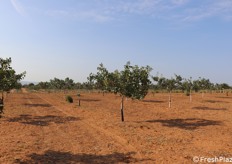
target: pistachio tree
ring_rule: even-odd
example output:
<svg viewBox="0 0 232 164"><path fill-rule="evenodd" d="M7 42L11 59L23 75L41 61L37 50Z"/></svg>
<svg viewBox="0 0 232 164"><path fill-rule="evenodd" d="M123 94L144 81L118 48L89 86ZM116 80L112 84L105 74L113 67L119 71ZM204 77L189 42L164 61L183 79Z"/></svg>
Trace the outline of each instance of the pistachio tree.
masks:
<svg viewBox="0 0 232 164"><path fill-rule="evenodd" d="M11 62L12 62L11 58L5 58L7 59L0 58L0 90L2 93L2 100L4 99L3 94L3 92L7 91L11 91L9 90L13 89L18 86L18 82L25 77L26 72L24 72L20 74L16 74L16 72L11 66Z"/></svg>
<svg viewBox="0 0 232 164"><path fill-rule="evenodd" d="M189 99L191 103L192 101L192 96L193 84L192 77L188 78L190 79L185 79L183 83L182 84L182 90L184 90L185 91L187 96L189 96Z"/></svg>
<svg viewBox="0 0 232 164"><path fill-rule="evenodd" d="M109 71L105 68L103 64L101 63L97 69L98 70L97 74L93 74L91 73L89 77L92 79L95 79L95 85L97 89L101 89L103 93L103 95L104 97L104 93L107 91L110 91L110 87L108 82L109 80Z"/></svg>
<svg viewBox="0 0 232 164"><path fill-rule="evenodd" d="M123 122L124 120L124 114L123 116L124 107L123 105L124 97L126 97L134 99L142 99L146 96L148 92L149 86L151 83L151 81L149 79L149 73L151 72L152 68L148 66L144 67L140 67L136 65L135 66L131 66L129 61L124 67L124 69L125 70L121 71L119 78L119 86L118 91L120 94L122 98L121 101L121 117Z"/></svg>
<svg viewBox="0 0 232 164"><path fill-rule="evenodd" d="M159 76L152 77L155 82L157 82L157 88L164 89L166 89L169 93L169 108L171 108L172 98L171 99L171 94L174 89L179 89L181 85L182 77L179 75L175 75L175 78L168 79L163 77L157 77Z"/></svg>
<svg viewBox="0 0 232 164"><path fill-rule="evenodd" d="M152 68L148 66L144 67L140 67L137 65L134 66L130 65L130 62L126 62L128 63L124 66L124 70L120 71L116 70L114 72L110 72L101 64L99 65L101 66L96 69L98 70L97 74L91 74L94 78L96 82L95 83L100 89L120 94L121 98L121 120L124 121L124 99L125 97L133 99L142 99L147 95L150 83L151 83L149 79L149 74L152 69Z"/></svg>
<svg viewBox="0 0 232 164"><path fill-rule="evenodd" d="M209 90L213 88L213 84L211 83L209 79L207 79L199 77L199 79L195 80L192 82L193 86L192 88L195 92L199 92L201 90L202 99L204 96L204 90Z"/></svg>
<svg viewBox="0 0 232 164"><path fill-rule="evenodd" d="M11 58L5 58L7 59L0 58L0 90L2 93L2 98L0 98L0 106L1 104L0 115L3 111L4 97L4 92L10 91L11 89L18 88L19 84L19 81L25 77L26 72L24 72L20 74L16 74L16 72L11 66L12 61Z"/></svg>

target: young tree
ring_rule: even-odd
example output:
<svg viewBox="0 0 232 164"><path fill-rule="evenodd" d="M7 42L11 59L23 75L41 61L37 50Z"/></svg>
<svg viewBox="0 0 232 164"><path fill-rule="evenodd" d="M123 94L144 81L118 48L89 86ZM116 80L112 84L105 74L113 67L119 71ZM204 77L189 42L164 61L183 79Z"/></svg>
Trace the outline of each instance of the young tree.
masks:
<svg viewBox="0 0 232 164"><path fill-rule="evenodd" d="M204 93L203 90L209 90L213 88L213 84L211 83L209 79L207 79L199 77L199 78L198 80L194 80L193 83L193 90L194 88L195 92L199 92L197 91L201 90L202 95L202 99L204 97ZM196 88L197 85L197 90Z"/></svg>
<svg viewBox="0 0 232 164"><path fill-rule="evenodd" d="M190 100L191 103L192 101L192 92L193 86L192 77L188 78L190 79L185 79L185 80L182 84L182 90L186 91L186 95L189 96Z"/></svg>
<svg viewBox="0 0 232 164"><path fill-rule="evenodd" d="M142 99L147 95L150 83L151 83L149 79L149 74L152 69L152 68L148 66L144 67L140 67L136 65L131 67L130 62L126 62L128 63L124 66L124 70L120 72L117 70L113 72L109 73L107 69L103 67L103 64L100 64L100 67L98 67L98 71L96 75L92 74L95 80L96 80L96 84L99 88L108 90L108 91L116 93L119 93L121 97L121 120L124 121L124 97L135 99Z"/></svg>
<svg viewBox="0 0 232 164"><path fill-rule="evenodd" d="M157 82L157 86L159 86L156 88L165 89L169 92L169 108L171 108L172 98L171 99L171 94L174 89L179 89L181 85L182 77L179 75L175 75L175 78L167 79L163 77L157 77L159 76L152 77L155 82Z"/></svg>
<svg viewBox="0 0 232 164"><path fill-rule="evenodd" d="M124 70L122 71L121 72L119 78L119 86L118 91L120 94L122 98L121 103L121 117L123 122L124 120L124 114L123 116L124 111L124 107L123 100L124 102L124 97L126 97L134 99L142 99L147 95L150 83L151 83L149 79L149 73L151 72L152 68L148 66L144 67L138 67L137 65L133 66L130 65L130 62L129 62L124 66Z"/></svg>
<svg viewBox="0 0 232 164"><path fill-rule="evenodd" d="M64 82L61 80L57 78L52 79L50 81L50 85L52 89L62 89L64 85Z"/></svg>
<svg viewBox="0 0 232 164"><path fill-rule="evenodd" d="M18 82L25 77L26 72L24 72L20 74L16 74L16 71L10 66L12 61L11 58L5 58L7 59L0 58L0 90L2 93L2 101L4 100L3 93L3 92L8 91L9 91L14 88L18 86Z"/></svg>
<svg viewBox="0 0 232 164"><path fill-rule="evenodd" d="M2 93L2 98L0 98L0 115L3 111L4 97L4 92L10 91L12 89L19 87L19 81L25 77L26 72L24 72L20 74L16 74L15 70L10 66L12 61L11 58L5 58L7 59L0 58L0 90Z"/></svg>
<svg viewBox="0 0 232 164"><path fill-rule="evenodd" d="M65 77L64 84L64 89L69 89L67 90L73 89L75 84L73 79L71 79L67 77L66 79Z"/></svg>
<svg viewBox="0 0 232 164"><path fill-rule="evenodd" d="M108 91L110 90L108 80L109 82L109 71L105 68L103 64L101 63L97 69L98 71L96 75L91 73L89 77L90 78L93 80L94 78L95 82L95 85L97 88L102 90L103 91L103 95L104 97L104 92L108 90Z"/></svg>
<svg viewBox="0 0 232 164"><path fill-rule="evenodd" d="M82 84L82 88L88 89L89 91L94 89L96 86L95 85L95 81L96 77L94 76L97 76L92 73L91 72L87 78L87 82L85 82Z"/></svg>
<svg viewBox="0 0 232 164"><path fill-rule="evenodd" d="M39 88L37 89L49 89L50 87L50 83L48 82L41 82L43 81L39 82L36 86ZM35 85L34 84L34 86L35 86Z"/></svg>
<svg viewBox="0 0 232 164"><path fill-rule="evenodd" d="M224 91L232 88L231 86L230 86L226 83L222 83L220 84L216 83L214 87L214 89L219 90L219 92L224 93L226 92ZM228 91L227 90L226 95L228 95Z"/></svg>

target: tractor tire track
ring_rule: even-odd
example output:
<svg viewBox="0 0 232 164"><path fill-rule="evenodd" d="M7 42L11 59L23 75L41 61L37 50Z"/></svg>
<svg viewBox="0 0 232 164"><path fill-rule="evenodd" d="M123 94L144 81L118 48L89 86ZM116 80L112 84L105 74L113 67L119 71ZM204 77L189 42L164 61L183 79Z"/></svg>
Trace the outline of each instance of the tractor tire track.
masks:
<svg viewBox="0 0 232 164"><path fill-rule="evenodd" d="M51 149L58 148L58 146L55 146L59 143L61 146L65 146L68 150L74 151L74 145L69 138L67 138L69 131L69 126L70 125L66 126L67 130L65 129L61 129L59 125L55 122L60 120L56 120L56 117L50 117L53 116L57 116L58 119L63 117L63 112L57 113L57 111L51 104L51 107L44 109L39 107L35 107L33 106L34 104L38 105L43 103L41 98L37 99L39 97L29 93L23 93L25 94L25 98L33 111L35 111L35 116L32 116L39 119L35 121L38 122L38 126L40 130L39 137L38 135L41 145L42 149ZM61 136L62 140L66 142L64 143L60 143L59 141ZM51 114L50 112L55 110L56 115ZM43 126L43 122L48 125ZM40 120L42 124L40 126ZM70 122L66 122L64 123L68 123Z"/></svg>
<svg viewBox="0 0 232 164"><path fill-rule="evenodd" d="M142 156L137 148L130 144L129 143L127 140L111 132L100 127L95 125L94 123L90 123L89 121L81 120L77 123L81 124L82 130L86 130L88 134L92 136L99 141L101 141L105 139L103 138L108 138L108 140L112 141L113 145L117 146L115 147L119 147L122 149L127 152L135 152L136 154L135 153L136 158L141 159L142 159ZM41 99L45 102L51 105L58 111L63 113L64 115L68 116L72 116L72 114L65 111L58 106L51 102L51 100L48 100L44 98L37 94L35 94L37 97ZM108 145L108 147L110 146L112 145ZM92 130L87 130L90 129Z"/></svg>
<svg viewBox="0 0 232 164"><path fill-rule="evenodd" d="M44 130L42 126L39 126L39 132L41 133L37 133L36 136L38 138L38 142L40 143L36 143L40 146L37 148L39 152L40 150L43 146L43 145L45 138ZM24 98L27 102L29 104L33 104L32 101L31 101L29 96L27 92L23 91L24 97ZM39 113L37 109L33 107L32 106L32 110L35 112L36 116L39 116Z"/></svg>

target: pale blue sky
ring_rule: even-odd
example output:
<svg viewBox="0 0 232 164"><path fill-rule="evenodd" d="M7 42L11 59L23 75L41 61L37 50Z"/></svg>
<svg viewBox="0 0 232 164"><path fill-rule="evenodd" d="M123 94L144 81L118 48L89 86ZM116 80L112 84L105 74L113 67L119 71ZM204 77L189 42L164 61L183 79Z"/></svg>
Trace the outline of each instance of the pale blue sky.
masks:
<svg viewBox="0 0 232 164"><path fill-rule="evenodd" d="M23 71L27 71L26 81L47 81L55 77L60 78L70 77L76 81L83 82L85 81L90 72L96 72L96 67L102 62L109 70L122 69L124 64L129 60L134 65L136 64L141 66L150 65L153 69L152 73L154 76L158 72L166 77L172 77L174 73L179 74L187 78L191 76L194 78L203 77L208 78L213 82L224 82L232 84L232 78L230 73L232 56L232 0L0 0L0 57L12 57L13 63L12 65L18 73Z"/></svg>

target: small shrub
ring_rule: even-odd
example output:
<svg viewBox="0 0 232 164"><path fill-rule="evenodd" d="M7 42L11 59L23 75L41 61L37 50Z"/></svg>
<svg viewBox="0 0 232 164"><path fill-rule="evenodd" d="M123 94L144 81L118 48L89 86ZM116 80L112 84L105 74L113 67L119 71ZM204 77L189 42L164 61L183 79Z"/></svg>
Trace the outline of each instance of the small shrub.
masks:
<svg viewBox="0 0 232 164"><path fill-rule="evenodd" d="M190 92L189 91L185 91L185 95L188 96L190 96Z"/></svg>
<svg viewBox="0 0 232 164"><path fill-rule="evenodd" d="M79 98L81 96L79 92L77 95Z"/></svg>
<svg viewBox="0 0 232 164"><path fill-rule="evenodd" d="M67 97L66 95L66 101L70 103L73 103L73 98L72 97L68 95Z"/></svg>

